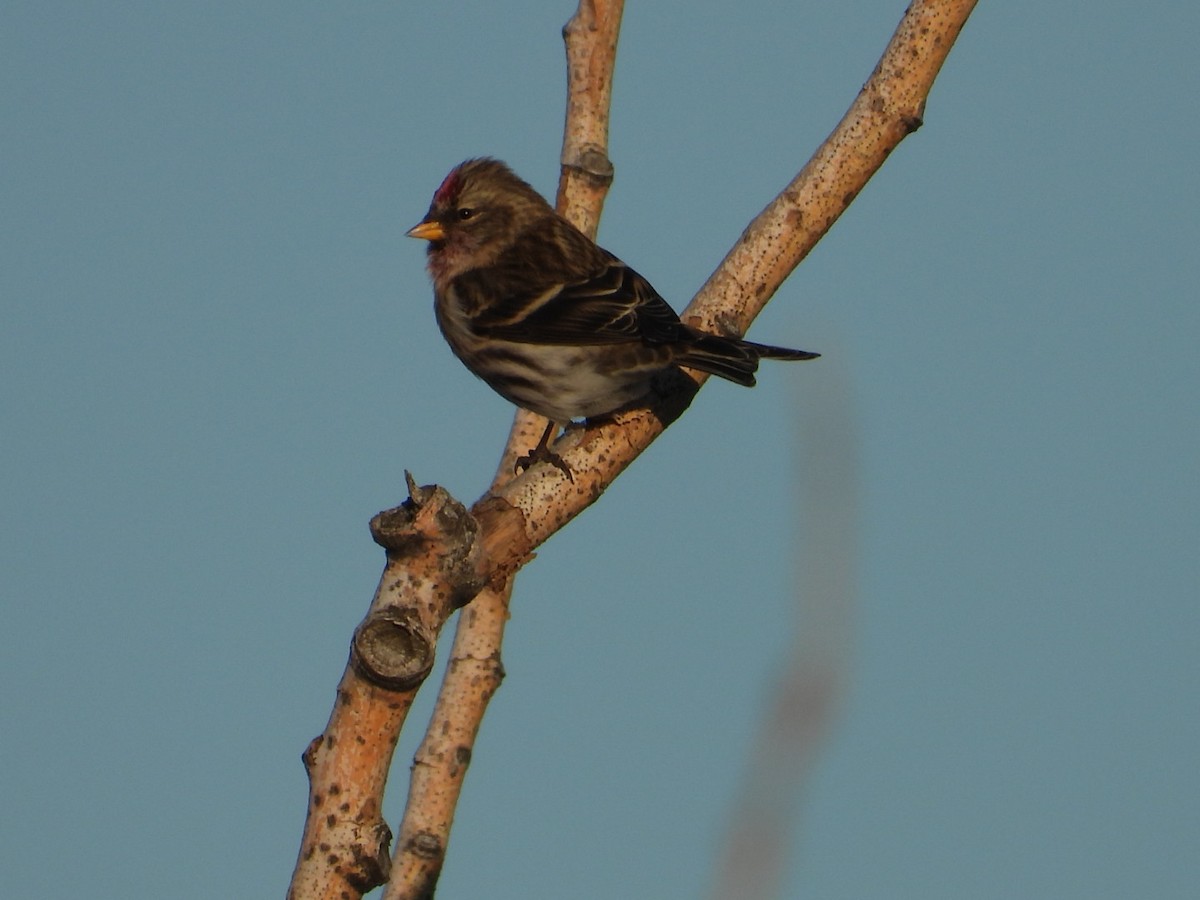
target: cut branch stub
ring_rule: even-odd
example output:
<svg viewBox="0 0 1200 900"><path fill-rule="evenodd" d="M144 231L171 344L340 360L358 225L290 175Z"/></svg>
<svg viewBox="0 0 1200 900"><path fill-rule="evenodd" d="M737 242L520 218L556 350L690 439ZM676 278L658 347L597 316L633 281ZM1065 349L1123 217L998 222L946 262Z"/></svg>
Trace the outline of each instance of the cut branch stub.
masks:
<svg viewBox="0 0 1200 900"><path fill-rule="evenodd" d="M426 578L433 578L439 587L429 599L446 604L450 612L468 603L482 587L477 571L481 565L477 523L465 507L440 486L433 485L414 489L411 498L400 506L379 513L371 519L370 528L374 541L385 549L389 567L393 567L399 580L388 584L382 584L380 594L388 593L409 599L427 592ZM396 605L410 607L412 602L402 602ZM414 588L413 593L404 592L405 587Z"/></svg>
<svg viewBox="0 0 1200 900"><path fill-rule="evenodd" d="M370 522L373 539L386 550L387 561L379 590L368 614L355 631L351 647L351 662L360 675L381 687L405 691L419 685L432 669L437 639L446 618L476 595L484 584L478 572L483 563L478 523L461 504L440 486L415 487L409 475L410 499L400 506L377 514Z"/></svg>
<svg viewBox="0 0 1200 900"><path fill-rule="evenodd" d="M389 607L370 614L355 630L351 647L351 661L361 676L380 686L398 690L405 690L418 686L428 674L434 663L435 648L426 629L420 619L413 611L399 607Z"/></svg>
<svg viewBox="0 0 1200 900"><path fill-rule="evenodd" d="M353 635L349 662L338 688L338 698L324 733L311 743L304 759L310 780L309 811L289 897L293 900L312 898L353 898L388 879L390 833L379 811L393 750L417 689L431 670L440 629L453 611L471 601L483 586L484 546L479 525L463 505L438 486L417 487L409 477L410 499L396 508L379 513L371 521L371 535L386 552L386 564L368 614Z"/></svg>

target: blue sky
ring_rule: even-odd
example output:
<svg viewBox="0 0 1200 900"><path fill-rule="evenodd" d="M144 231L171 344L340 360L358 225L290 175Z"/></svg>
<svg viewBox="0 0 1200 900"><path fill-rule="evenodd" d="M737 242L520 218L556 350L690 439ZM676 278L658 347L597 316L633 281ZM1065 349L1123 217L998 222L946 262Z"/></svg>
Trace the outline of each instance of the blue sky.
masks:
<svg viewBox="0 0 1200 900"><path fill-rule="evenodd" d="M441 884L444 896L694 898L709 885L755 732L794 635L837 673L837 708L803 794L784 895L832 898L1190 897L1200 879L1200 666L1200 315L1198 311L1195 5L1094 3L1081 11L1019 1L979 5L930 96L924 127L906 140L753 326L751 338L823 351L819 363L764 367L755 391L710 382L689 411L588 512L545 545L519 579L505 653L508 676L481 733ZM4 896L279 897L293 866L307 792L299 754L325 724L352 630L366 609L383 561L365 523L404 497L404 468L470 502L488 484L511 410L458 365L436 331L420 245L404 238L447 169L468 155L495 154L548 194L554 193L565 92L560 31L572 4L8 3L0 46L0 675L3 679L0 876ZM867 78L906 4L864 0L837 4L630 3L620 38L610 148L617 174L599 237L682 308L748 221L801 166ZM852 536L851 593L813 606L832 522ZM417 727L399 750L387 814L396 823ZM812 501L832 479L845 489L839 511Z"/></svg>

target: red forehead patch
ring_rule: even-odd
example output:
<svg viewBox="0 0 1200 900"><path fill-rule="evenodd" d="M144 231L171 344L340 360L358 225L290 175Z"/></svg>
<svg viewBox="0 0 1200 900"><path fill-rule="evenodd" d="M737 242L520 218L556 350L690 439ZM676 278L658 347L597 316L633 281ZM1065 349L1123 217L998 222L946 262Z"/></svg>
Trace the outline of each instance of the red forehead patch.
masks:
<svg viewBox="0 0 1200 900"><path fill-rule="evenodd" d="M459 169L457 167L448 174L435 193L434 198L435 203L443 205L452 203L457 196L461 188L461 180Z"/></svg>

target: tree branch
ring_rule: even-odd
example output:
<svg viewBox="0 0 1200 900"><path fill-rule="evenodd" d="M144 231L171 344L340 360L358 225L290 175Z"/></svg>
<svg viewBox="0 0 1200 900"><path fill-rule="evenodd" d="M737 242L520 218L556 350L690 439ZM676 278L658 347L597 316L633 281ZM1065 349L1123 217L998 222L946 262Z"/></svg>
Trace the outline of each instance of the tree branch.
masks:
<svg viewBox="0 0 1200 900"><path fill-rule="evenodd" d="M553 467L537 466L511 478L514 457L534 443L544 421L519 411L491 490L471 509L479 530L469 536L457 526L460 508L431 488L427 502L410 499L399 545L386 545L388 560L371 612L359 629L330 723L305 754L311 780L309 815L289 898L354 897L387 878L387 829L379 815L388 765L413 692L428 670L422 645L431 652L442 621L480 581L485 585L462 615L437 707L416 759L386 900L431 897L444 858L453 813L481 717L503 674L499 651L513 576L542 542L587 507L687 406L706 376L674 371L660 381L645 408L625 412L602 424L569 429L554 445L576 475L572 483ZM925 98L975 0L914 0L874 72L840 124L794 180L754 220L683 314L703 328L741 333L899 143L921 124ZM612 174L606 151L611 75L623 3L585 0L564 30L568 59L569 95L558 209L593 235ZM363 664L364 646L380 660L381 671ZM377 639L390 650L374 654Z"/></svg>
<svg viewBox="0 0 1200 900"><path fill-rule="evenodd" d="M899 142L922 124L926 95L976 0L917 0L909 7L875 70L840 123L789 185L757 216L683 313L684 318L708 330L743 333L781 284L843 212ZM684 410L706 375L694 372L691 379L667 377L645 407L620 414L615 420L585 429L569 429L554 447L574 472L574 483L567 483L559 471L537 466L494 488L491 497L505 501L526 516L528 543L534 548L583 510Z"/></svg>
<svg viewBox="0 0 1200 900"><path fill-rule="evenodd" d="M310 783L308 812L299 855L288 896L297 899L356 897L388 879L390 831L381 814L383 794L396 743L418 688L432 667L437 637L446 618L480 591L480 566L486 558L477 521L442 488L417 488L409 475L410 498L402 506L379 514L371 522L372 537L386 550L386 564L368 614L354 632L349 660L337 691L337 699L325 731L311 742L303 756Z"/></svg>
<svg viewBox="0 0 1200 900"><path fill-rule="evenodd" d="M526 543L524 517L509 505L483 497L472 510L491 539L488 546L498 565L488 584L461 613L442 686L424 738L415 755L408 799L384 900L414 900L430 896L444 861L455 809L483 715L504 674L501 647L515 572L533 548L510 552ZM606 154L612 78L623 0L581 0L578 10L562 30L567 55L568 99L556 209L594 238L613 170ZM529 411L518 409L492 485L493 490L512 478L516 459L539 439L547 420Z"/></svg>

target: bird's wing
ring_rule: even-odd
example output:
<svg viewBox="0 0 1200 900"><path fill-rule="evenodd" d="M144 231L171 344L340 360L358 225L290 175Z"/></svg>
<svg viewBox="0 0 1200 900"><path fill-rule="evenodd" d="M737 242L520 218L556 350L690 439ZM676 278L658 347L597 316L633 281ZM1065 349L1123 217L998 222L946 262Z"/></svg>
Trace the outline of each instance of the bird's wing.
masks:
<svg viewBox="0 0 1200 900"><path fill-rule="evenodd" d="M504 302L479 315L473 325L478 332L508 340L526 343L595 345L633 342L664 343L684 338L688 333L676 313L643 277L610 254L605 253L605 264L594 275L581 282L550 285L540 292L506 297Z"/></svg>

